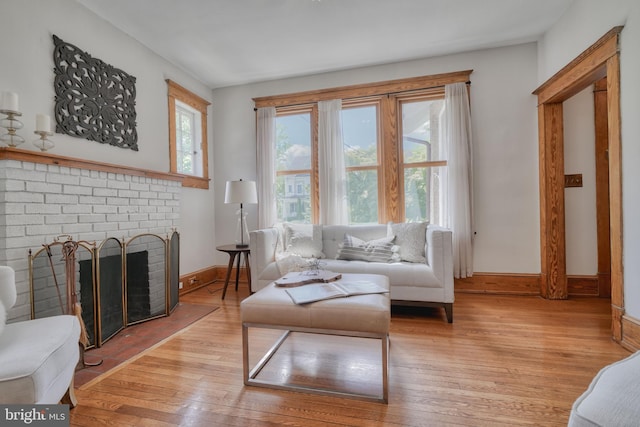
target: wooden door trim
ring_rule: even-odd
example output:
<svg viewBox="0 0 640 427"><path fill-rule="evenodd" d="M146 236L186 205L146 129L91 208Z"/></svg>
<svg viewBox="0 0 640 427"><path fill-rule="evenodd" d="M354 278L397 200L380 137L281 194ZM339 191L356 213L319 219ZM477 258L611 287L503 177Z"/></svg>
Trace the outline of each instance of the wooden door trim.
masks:
<svg viewBox="0 0 640 427"><path fill-rule="evenodd" d="M566 279L566 262L564 184L564 152L563 107L561 103L546 103L538 105L539 135L539 161L540 201L541 264L541 286L540 293L544 298L553 299L566 299L568 294Z"/></svg>
<svg viewBox="0 0 640 427"><path fill-rule="evenodd" d="M597 229L597 258L598 296L607 298L611 298L611 250L610 227L609 191L608 132L608 114L607 83L605 77L594 84L594 107L595 141L596 185L596 207Z"/></svg>
<svg viewBox="0 0 640 427"><path fill-rule="evenodd" d="M614 319L613 326L614 339L622 341L622 317L624 313L623 260L623 241L622 230L623 226L622 185L622 178L621 131L620 125L621 121L620 100L620 62L619 55L617 54L607 60L607 89L608 119L609 129L608 133L609 143L610 225L611 251L611 302Z"/></svg>
<svg viewBox="0 0 640 427"><path fill-rule="evenodd" d="M605 77L606 70L604 66L609 58L618 54L619 50L619 35L624 26L618 26L613 28L592 45L536 89L533 93L538 96L538 104L561 102L572 97L588 86Z"/></svg>
<svg viewBox="0 0 640 427"><path fill-rule="evenodd" d="M601 79L607 76L607 105L608 111L610 220L611 240L611 295L614 339L620 341L622 337L622 317L624 313L623 294L622 245L622 197L620 109L619 40L623 26L618 26L609 31L595 43L533 92L538 97L540 198L541 254L541 294L548 299L562 299L567 297L566 259L565 248L563 174L562 102Z"/></svg>

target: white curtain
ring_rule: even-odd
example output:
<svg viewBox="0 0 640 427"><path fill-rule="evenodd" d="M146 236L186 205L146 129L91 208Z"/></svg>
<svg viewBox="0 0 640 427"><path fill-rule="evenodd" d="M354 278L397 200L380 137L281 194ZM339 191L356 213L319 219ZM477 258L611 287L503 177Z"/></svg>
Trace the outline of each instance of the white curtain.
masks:
<svg viewBox="0 0 640 427"><path fill-rule="evenodd" d="M320 217L320 224L339 225L348 223L348 218L346 194L346 180L341 119L341 112L342 104L341 100L318 101L319 120L318 124L319 166Z"/></svg>
<svg viewBox="0 0 640 427"><path fill-rule="evenodd" d="M276 111L275 107L266 107L257 109L257 182L258 204L258 229L267 228L273 226L277 221L275 185L276 173L275 153L276 147Z"/></svg>
<svg viewBox="0 0 640 427"><path fill-rule="evenodd" d="M444 142L448 148L447 169L447 206L448 220L446 225L453 230L453 239L454 278L472 277L473 273L473 185L472 142L470 109L467 88L465 83L456 83L445 86L445 99L443 119L443 130Z"/></svg>

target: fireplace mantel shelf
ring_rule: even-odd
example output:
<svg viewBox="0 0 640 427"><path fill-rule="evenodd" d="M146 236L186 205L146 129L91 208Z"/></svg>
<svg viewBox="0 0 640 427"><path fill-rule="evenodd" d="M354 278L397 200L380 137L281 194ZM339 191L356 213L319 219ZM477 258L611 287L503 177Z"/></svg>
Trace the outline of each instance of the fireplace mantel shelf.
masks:
<svg viewBox="0 0 640 427"><path fill-rule="evenodd" d="M0 147L0 160L11 160L24 161L42 164L62 166L97 171L115 173L176 181L182 181L185 177L179 174L167 173L100 162L57 155L48 153L9 147Z"/></svg>

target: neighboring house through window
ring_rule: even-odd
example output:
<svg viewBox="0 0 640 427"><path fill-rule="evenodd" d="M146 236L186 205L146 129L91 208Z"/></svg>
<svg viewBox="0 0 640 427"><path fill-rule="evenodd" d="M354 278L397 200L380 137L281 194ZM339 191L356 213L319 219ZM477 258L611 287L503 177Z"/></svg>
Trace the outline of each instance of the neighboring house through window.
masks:
<svg viewBox="0 0 640 427"><path fill-rule="evenodd" d="M317 166L313 167L316 162L316 155L312 135L312 116L317 116L312 108L303 108L287 110L277 116L276 121L276 175L275 179L277 216L282 221L307 223L312 221L313 215L311 209L315 193L311 191L311 182L316 180L317 172Z"/></svg>
<svg viewBox="0 0 640 427"><path fill-rule="evenodd" d="M209 185L208 170L207 127L207 108L210 103L170 80L167 80L168 89L169 117L170 165L170 172L184 175L183 186L208 189Z"/></svg>

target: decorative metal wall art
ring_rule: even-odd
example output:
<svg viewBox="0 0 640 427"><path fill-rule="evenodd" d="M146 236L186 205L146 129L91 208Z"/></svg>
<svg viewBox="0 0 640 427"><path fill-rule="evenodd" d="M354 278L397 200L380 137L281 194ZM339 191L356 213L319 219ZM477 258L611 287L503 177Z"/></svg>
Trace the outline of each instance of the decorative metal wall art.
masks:
<svg viewBox="0 0 640 427"><path fill-rule="evenodd" d="M135 86L136 78L98 59L53 35L54 44L55 104L56 132L133 150L138 151L136 124L135 100L136 94Z"/></svg>

